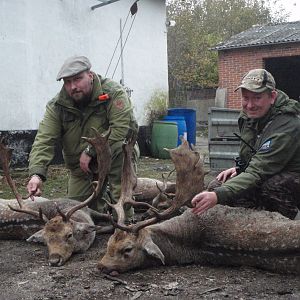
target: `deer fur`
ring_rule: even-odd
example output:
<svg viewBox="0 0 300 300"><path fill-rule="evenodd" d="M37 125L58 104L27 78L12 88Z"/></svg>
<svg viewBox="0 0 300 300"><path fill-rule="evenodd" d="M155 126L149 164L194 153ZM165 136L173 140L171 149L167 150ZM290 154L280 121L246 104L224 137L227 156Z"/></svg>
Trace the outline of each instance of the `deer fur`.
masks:
<svg viewBox="0 0 300 300"><path fill-rule="evenodd" d="M161 213L151 208L153 213L150 219L127 226L117 224L115 232L108 241L106 254L98 261L98 269L106 273L113 275L133 269L144 268L149 266L163 264L167 265L192 263L239 266L252 266L276 272L300 274L300 221L291 220L275 212L259 211L243 208L236 208L218 205L198 217L188 208L182 215L175 217L173 213L183 205L190 205L190 201L195 195L203 190L204 174L203 165L197 153L191 150L185 140L178 148L170 150L170 154L176 169L176 191L172 206ZM130 167L125 161L123 168L126 172L127 178ZM127 181L127 187L133 186Z"/></svg>
<svg viewBox="0 0 300 300"><path fill-rule="evenodd" d="M95 232L96 227L91 216L98 214L87 208L83 208L77 211L73 214L68 222L63 221L62 216L57 214L57 205L61 211L65 213L80 202L68 199L57 199L51 200L36 196L34 202L30 199L23 200L26 207L31 209L37 211L41 208L44 215L50 220L45 223L40 219L28 214L11 210L8 206L8 204L17 208L18 204L16 200L10 200L0 199L0 239L25 239L29 242L35 242L47 244L48 254L48 262L50 266L61 266L70 258L73 253L84 252L91 246L94 241L96 233Z"/></svg>
<svg viewBox="0 0 300 300"><path fill-rule="evenodd" d="M164 188L164 192L167 193L175 193L176 183L174 182L167 181L165 184L165 189L164 187L164 183L163 181L150 178L145 178L139 177L141 178L137 178L137 184L133 192L134 192L135 200L137 201L152 202L152 200L156 197L159 190Z"/></svg>
<svg viewBox="0 0 300 300"><path fill-rule="evenodd" d="M291 273L300 274L300 221L295 221L284 217L278 213L218 205L199 217L194 215L189 208L181 215L158 224L152 225L142 229L136 234L120 231L110 237L104 257L99 260L98 268L104 272L114 274L125 272L132 269L138 269L161 264L169 265L188 264L192 263L235 266L252 266L279 273Z"/></svg>

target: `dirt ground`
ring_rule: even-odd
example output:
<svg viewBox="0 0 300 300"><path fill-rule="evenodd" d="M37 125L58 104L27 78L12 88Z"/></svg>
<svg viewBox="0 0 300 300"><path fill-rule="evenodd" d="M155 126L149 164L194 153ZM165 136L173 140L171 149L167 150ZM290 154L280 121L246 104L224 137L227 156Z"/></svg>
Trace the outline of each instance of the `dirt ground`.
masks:
<svg viewBox="0 0 300 300"><path fill-rule="evenodd" d="M60 299L78 300L103 299L210 299L300 299L300 284L299 277L291 275L280 275L250 268L213 267L196 265L159 267L151 269L134 271L120 275L117 281L104 277L96 271L97 260L103 253L108 236L98 236L93 246L86 253L74 255L63 267L49 267L46 262L45 246L28 244L22 241L1 241L0 254L0 270L1 300L37 300Z"/></svg>
<svg viewBox="0 0 300 300"><path fill-rule="evenodd" d="M276 274L256 269L243 267L239 268L227 267L217 267L196 265L178 266L163 266L151 269L132 271L121 275L114 280L97 272L96 267L97 261L105 251L108 235L98 236L92 247L85 254L75 254L63 267L48 267L47 262L45 245L28 244L24 241L0 241L0 300L36 300L59 299L81 300L102 299L214 299L300 299L300 276ZM164 161L145 158L141 161L142 170L139 174L140 177L147 176L152 172L160 173L169 171L173 168Z"/></svg>

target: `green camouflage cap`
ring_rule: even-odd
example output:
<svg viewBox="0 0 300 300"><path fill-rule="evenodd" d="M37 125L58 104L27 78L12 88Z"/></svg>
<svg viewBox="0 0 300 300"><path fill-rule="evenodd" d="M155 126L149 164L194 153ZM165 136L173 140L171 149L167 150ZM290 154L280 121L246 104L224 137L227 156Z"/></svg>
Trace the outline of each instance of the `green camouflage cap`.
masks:
<svg viewBox="0 0 300 300"><path fill-rule="evenodd" d="M91 66L91 64L88 58L84 56L75 56L68 58L64 63L57 75L56 80L59 81L63 78L73 76L87 70L90 70Z"/></svg>
<svg viewBox="0 0 300 300"><path fill-rule="evenodd" d="M261 93L268 90L274 90L276 84L274 78L269 72L264 69L253 69L248 72L243 78L241 84L234 90L236 91L241 88L243 88L256 93Z"/></svg>

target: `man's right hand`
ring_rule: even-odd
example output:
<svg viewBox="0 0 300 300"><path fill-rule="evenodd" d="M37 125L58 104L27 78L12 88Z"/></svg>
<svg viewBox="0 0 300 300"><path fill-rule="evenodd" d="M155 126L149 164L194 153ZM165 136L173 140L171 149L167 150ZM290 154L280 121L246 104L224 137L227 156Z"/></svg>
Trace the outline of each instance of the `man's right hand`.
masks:
<svg viewBox="0 0 300 300"><path fill-rule="evenodd" d="M42 194L42 183L43 183L40 177L36 175L33 175L30 179L27 185L27 187L28 193L32 196L41 196Z"/></svg>
<svg viewBox="0 0 300 300"><path fill-rule="evenodd" d="M80 166L81 170L85 173L91 173L91 171L89 167L89 164L92 159L91 156L90 156L84 152L83 151L80 157Z"/></svg>

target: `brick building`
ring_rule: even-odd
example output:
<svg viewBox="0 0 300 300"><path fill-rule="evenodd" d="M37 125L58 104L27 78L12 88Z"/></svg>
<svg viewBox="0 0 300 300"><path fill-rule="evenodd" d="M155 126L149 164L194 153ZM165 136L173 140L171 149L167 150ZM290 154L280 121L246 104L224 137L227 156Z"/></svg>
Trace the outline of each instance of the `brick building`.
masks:
<svg viewBox="0 0 300 300"><path fill-rule="evenodd" d="M300 94L300 21L296 22L284 23L272 25L253 26L253 27L232 37L228 40L217 45L214 49L218 51L219 61L218 65L219 69L219 88L222 92L224 106L228 108L241 108L240 94L233 91L239 83L242 76L249 70L255 68L264 68L273 74L277 84L277 88L282 90L288 94L293 99L299 100Z"/></svg>

